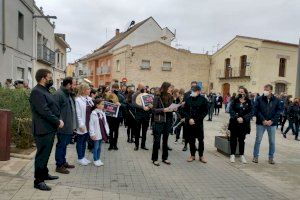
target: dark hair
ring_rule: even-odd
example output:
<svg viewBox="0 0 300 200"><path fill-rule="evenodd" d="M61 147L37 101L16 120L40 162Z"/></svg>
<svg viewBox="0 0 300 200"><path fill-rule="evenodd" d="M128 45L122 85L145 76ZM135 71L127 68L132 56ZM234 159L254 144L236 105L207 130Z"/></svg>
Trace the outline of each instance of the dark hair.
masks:
<svg viewBox="0 0 300 200"><path fill-rule="evenodd" d="M163 82L163 83L160 89L160 95L163 102L165 106L170 106L168 105L172 103L172 95L168 93L168 88L172 85L168 82Z"/></svg>
<svg viewBox="0 0 300 200"><path fill-rule="evenodd" d="M96 94L97 92L97 90L93 88L92 87L90 94L91 95L92 94Z"/></svg>
<svg viewBox="0 0 300 200"><path fill-rule="evenodd" d="M268 89L273 90L273 86L270 84L268 84L263 87L265 88L270 88Z"/></svg>
<svg viewBox="0 0 300 200"><path fill-rule="evenodd" d="M135 91L131 90L129 91L128 92L128 93L126 97L126 102L128 103L132 103L132 95L135 93L133 92Z"/></svg>
<svg viewBox="0 0 300 200"><path fill-rule="evenodd" d="M118 83L114 83L112 86L112 89L119 89L119 84Z"/></svg>
<svg viewBox="0 0 300 200"><path fill-rule="evenodd" d="M97 108L97 104L98 105L104 101L102 98L97 98L93 101L94 103L93 110Z"/></svg>
<svg viewBox="0 0 300 200"><path fill-rule="evenodd" d="M64 87L68 85L68 84L72 84L73 80L73 78L71 77L67 77L63 79L62 86L64 86Z"/></svg>
<svg viewBox="0 0 300 200"><path fill-rule="evenodd" d="M241 86L240 85L239 90L242 89L243 89L246 95L248 96L248 91L245 87Z"/></svg>
<svg viewBox="0 0 300 200"><path fill-rule="evenodd" d="M191 85L193 84L197 84L197 81L193 81L192 80Z"/></svg>
<svg viewBox="0 0 300 200"><path fill-rule="evenodd" d="M47 77L48 74L52 74L50 70L46 69L39 69L36 73L35 78L38 83L42 80L40 79Z"/></svg>

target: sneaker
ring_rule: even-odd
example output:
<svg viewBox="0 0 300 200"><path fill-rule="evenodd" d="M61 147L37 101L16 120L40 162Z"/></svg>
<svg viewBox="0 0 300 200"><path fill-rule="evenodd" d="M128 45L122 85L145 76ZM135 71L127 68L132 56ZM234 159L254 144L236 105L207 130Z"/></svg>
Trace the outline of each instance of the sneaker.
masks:
<svg viewBox="0 0 300 200"><path fill-rule="evenodd" d="M183 146L185 147L181 150L183 151L187 151L187 146Z"/></svg>
<svg viewBox="0 0 300 200"><path fill-rule="evenodd" d="M242 156L240 158L242 163L245 164L247 163L247 161L244 155L240 155Z"/></svg>
<svg viewBox="0 0 300 200"><path fill-rule="evenodd" d="M99 160L93 162L96 167L99 167L100 165Z"/></svg>
<svg viewBox="0 0 300 200"><path fill-rule="evenodd" d="M98 160L99 166L103 166L105 164L100 160Z"/></svg>
<svg viewBox="0 0 300 200"><path fill-rule="evenodd" d="M89 164L83 159L79 159L78 162L80 165L85 166Z"/></svg>
<svg viewBox="0 0 300 200"><path fill-rule="evenodd" d="M86 163L89 164L91 163L91 161L87 159L85 157L83 158Z"/></svg>
<svg viewBox="0 0 300 200"><path fill-rule="evenodd" d="M257 163L258 163L258 157L253 157L253 158L252 162Z"/></svg>
<svg viewBox="0 0 300 200"><path fill-rule="evenodd" d="M235 155L230 155L230 161L231 163L235 163Z"/></svg>
<svg viewBox="0 0 300 200"><path fill-rule="evenodd" d="M273 164L274 166L275 162L273 158L269 158L269 162L268 160L269 164Z"/></svg>

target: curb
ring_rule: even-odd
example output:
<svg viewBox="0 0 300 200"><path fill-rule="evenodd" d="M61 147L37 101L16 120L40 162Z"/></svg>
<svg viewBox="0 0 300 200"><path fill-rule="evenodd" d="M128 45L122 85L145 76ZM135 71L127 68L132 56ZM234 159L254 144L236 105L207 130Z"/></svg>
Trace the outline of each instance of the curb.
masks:
<svg viewBox="0 0 300 200"><path fill-rule="evenodd" d="M15 153L10 153L10 155L11 157L24 159L31 160L35 157L36 151L35 149L30 155L19 154Z"/></svg>

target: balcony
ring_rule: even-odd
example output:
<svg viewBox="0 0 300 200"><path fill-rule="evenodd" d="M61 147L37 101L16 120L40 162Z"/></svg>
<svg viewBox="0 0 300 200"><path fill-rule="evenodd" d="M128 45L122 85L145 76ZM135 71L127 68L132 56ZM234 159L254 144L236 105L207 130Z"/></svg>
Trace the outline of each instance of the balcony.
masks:
<svg viewBox="0 0 300 200"><path fill-rule="evenodd" d="M251 75L251 71L249 67L248 67L243 71L239 68L228 68L225 72L225 69L221 69L217 70L217 78L221 79L219 80L237 79L250 79Z"/></svg>
<svg viewBox="0 0 300 200"><path fill-rule="evenodd" d="M107 66L102 66L104 67L98 67L97 70L97 75L101 75L110 74L111 72L111 67Z"/></svg>
<svg viewBox="0 0 300 200"><path fill-rule="evenodd" d="M55 52L51 50L47 47L45 45L39 44L37 46L37 61L38 61L51 66L52 65L54 65L55 61Z"/></svg>

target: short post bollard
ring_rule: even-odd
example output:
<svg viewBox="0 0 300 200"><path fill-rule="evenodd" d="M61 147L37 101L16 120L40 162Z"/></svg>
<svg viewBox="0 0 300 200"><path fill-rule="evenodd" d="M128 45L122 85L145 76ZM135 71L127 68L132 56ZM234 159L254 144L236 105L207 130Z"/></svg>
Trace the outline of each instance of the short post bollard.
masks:
<svg viewBox="0 0 300 200"><path fill-rule="evenodd" d="M0 109L0 161L6 161L10 159L10 152L11 134L11 117L12 115L10 110L2 109Z"/></svg>

